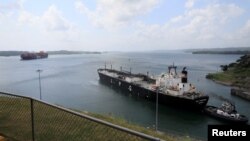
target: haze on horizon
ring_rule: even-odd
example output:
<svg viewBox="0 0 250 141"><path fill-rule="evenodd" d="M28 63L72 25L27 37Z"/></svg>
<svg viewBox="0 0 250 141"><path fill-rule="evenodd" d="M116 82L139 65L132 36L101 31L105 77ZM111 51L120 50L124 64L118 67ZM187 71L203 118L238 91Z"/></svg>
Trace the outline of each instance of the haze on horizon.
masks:
<svg viewBox="0 0 250 141"><path fill-rule="evenodd" d="M47 51L54 50L73 50L96 51L137 51L160 50L189 49L187 48L212 48L235 47L250 47L250 0L177 0L96 0L92 1L82 0L45 0L41 1L27 0L1 0L0 5L0 50L21 50L36 51L43 50Z"/></svg>

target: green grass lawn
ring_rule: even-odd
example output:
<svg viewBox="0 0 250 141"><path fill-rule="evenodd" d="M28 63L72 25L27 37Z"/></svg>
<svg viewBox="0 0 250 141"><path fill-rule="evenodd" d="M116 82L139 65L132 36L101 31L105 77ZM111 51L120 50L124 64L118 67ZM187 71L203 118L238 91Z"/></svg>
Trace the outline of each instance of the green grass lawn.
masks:
<svg viewBox="0 0 250 141"><path fill-rule="evenodd" d="M224 82L226 84L234 86L243 88L248 89L250 90L250 69L248 68L242 68L240 69L230 69L224 72L220 72L212 74L208 74L207 77L208 78L217 81Z"/></svg>
<svg viewBox="0 0 250 141"><path fill-rule="evenodd" d="M36 101L34 101L34 119L35 139L38 141L47 141L51 140L55 141L68 140L73 141L92 140L99 141L97 140L118 141L116 140L123 141L132 140L139 141L144 139L125 132L120 131L105 125L97 123L87 119L81 117L53 107L44 104ZM14 139L27 141L32 140L32 134L30 99L0 96L0 133ZM159 138L163 140L171 141L175 141L179 140L184 141L195 140L187 136L174 136L169 134L156 132L152 129L148 129L138 125L129 123L125 119L108 116L86 112L82 114L84 114L124 127L137 131Z"/></svg>

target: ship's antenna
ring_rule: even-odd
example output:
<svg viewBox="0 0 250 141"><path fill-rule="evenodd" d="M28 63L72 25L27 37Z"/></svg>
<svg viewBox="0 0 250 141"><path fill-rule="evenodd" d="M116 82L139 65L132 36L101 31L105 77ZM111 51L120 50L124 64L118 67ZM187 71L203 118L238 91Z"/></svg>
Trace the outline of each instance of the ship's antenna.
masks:
<svg viewBox="0 0 250 141"><path fill-rule="evenodd" d="M177 70L176 72L177 67L174 65L174 61L173 63L173 69L175 70L175 74L177 74Z"/></svg>
<svg viewBox="0 0 250 141"><path fill-rule="evenodd" d="M111 65L111 71L112 69L112 63Z"/></svg>
<svg viewBox="0 0 250 141"><path fill-rule="evenodd" d="M122 66L120 66L120 71L122 71Z"/></svg>
<svg viewBox="0 0 250 141"><path fill-rule="evenodd" d="M147 70L147 82L149 78L149 72Z"/></svg>
<svg viewBox="0 0 250 141"><path fill-rule="evenodd" d="M106 60L105 62L105 71L106 69Z"/></svg>

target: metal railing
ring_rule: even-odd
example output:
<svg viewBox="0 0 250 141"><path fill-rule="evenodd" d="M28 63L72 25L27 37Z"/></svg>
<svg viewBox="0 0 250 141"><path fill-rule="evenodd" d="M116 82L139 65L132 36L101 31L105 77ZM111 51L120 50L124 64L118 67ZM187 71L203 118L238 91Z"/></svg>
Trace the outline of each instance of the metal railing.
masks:
<svg viewBox="0 0 250 141"><path fill-rule="evenodd" d="M78 141L93 140L124 141L132 140L133 141L150 140L159 141L160 139L135 131L98 119L82 113L80 113L35 99L23 96L0 92L0 134L1 134L13 140L28 141L51 141L49 140L58 141Z"/></svg>

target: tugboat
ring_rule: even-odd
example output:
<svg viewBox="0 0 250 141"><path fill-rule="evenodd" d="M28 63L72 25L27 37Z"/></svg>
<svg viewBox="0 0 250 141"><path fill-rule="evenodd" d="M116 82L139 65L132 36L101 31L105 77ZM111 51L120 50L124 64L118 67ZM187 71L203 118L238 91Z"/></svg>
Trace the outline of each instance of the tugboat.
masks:
<svg viewBox="0 0 250 141"><path fill-rule="evenodd" d="M181 73L177 75L177 67L173 65L168 67L168 72L164 73L160 75L155 78L151 77L147 74L147 75L139 73L140 74L134 74L130 72L121 70L107 69L105 64L105 68L101 68L97 70L100 78L100 81L106 84L124 91L132 95L150 100L156 102L156 96L158 93L158 99L160 104L170 105L172 106L186 109L197 110L201 111L205 107L207 103L209 98L208 96L196 91L196 89L194 85L188 82L186 67L184 67Z"/></svg>
<svg viewBox="0 0 250 141"><path fill-rule="evenodd" d="M212 117L216 118L217 119L232 123L242 124L246 124L248 122L248 118L245 116L238 113L235 108L235 105L231 103L226 101L227 102L223 102L221 107L217 108L219 107L211 106L207 106L204 108L204 112Z"/></svg>
<svg viewBox="0 0 250 141"><path fill-rule="evenodd" d="M45 51L41 51L36 53L34 52L26 52L21 54L20 56L22 60L28 60L37 59L48 58L48 53L44 52Z"/></svg>

